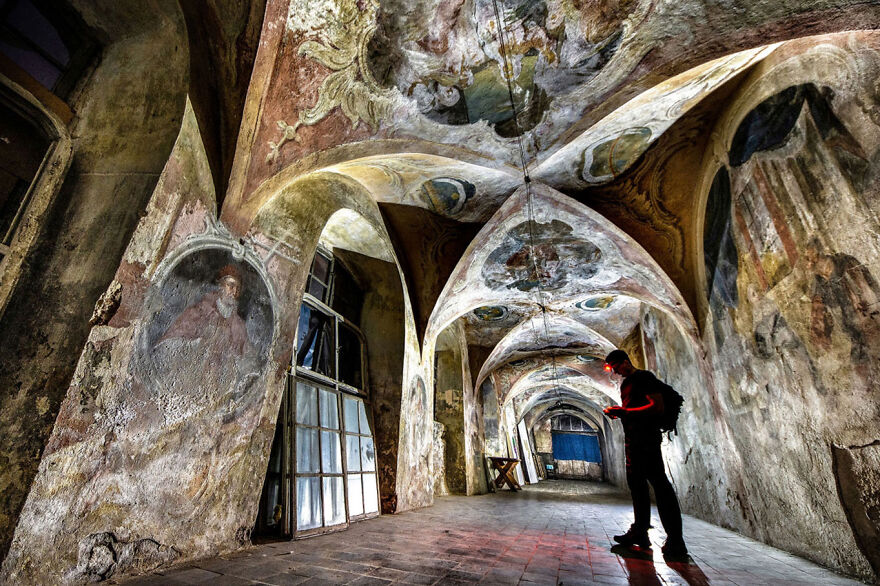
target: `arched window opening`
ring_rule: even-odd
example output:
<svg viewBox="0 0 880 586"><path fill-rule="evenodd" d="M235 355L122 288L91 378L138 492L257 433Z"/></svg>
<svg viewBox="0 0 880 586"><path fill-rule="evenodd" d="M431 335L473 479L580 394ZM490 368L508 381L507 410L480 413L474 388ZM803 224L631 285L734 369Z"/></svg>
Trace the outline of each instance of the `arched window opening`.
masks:
<svg viewBox="0 0 880 586"><path fill-rule="evenodd" d="M56 137L48 133L46 125L40 123L33 113L24 107L8 92L0 88L0 262L8 255L33 193L33 186L50 152L50 148Z"/></svg>
<svg viewBox="0 0 880 586"><path fill-rule="evenodd" d="M29 0L0 0L0 70L20 82L22 73L62 100L68 97L96 52L97 46L76 14L61 2L50 2L36 3Z"/></svg>
<svg viewBox="0 0 880 586"><path fill-rule="evenodd" d="M292 372L280 412L265 482L256 530L261 535L301 537L344 528L352 522L379 515L379 502L375 446L366 363L365 338L358 327L364 299L364 291L347 267L328 250L319 248L312 263L300 312Z"/></svg>

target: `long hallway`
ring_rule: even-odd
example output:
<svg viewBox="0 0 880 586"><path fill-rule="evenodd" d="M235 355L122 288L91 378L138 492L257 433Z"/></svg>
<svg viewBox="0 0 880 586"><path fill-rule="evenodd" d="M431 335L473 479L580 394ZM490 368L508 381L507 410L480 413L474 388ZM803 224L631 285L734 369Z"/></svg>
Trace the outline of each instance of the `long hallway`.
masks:
<svg viewBox="0 0 880 586"><path fill-rule="evenodd" d="M664 562L659 550L664 538L661 530L652 530L653 557L623 549L610 550L612 535L626 530L632 517L628 499L608 484L568 481L546 481L517 493L505 492L473 497L441 497L431 507L356 523L347 531L303 540L262 545L232 555L201 561L124 583L131 586L201 584L219 585L256 584L284 585L343 584L557 584L571 586L582 584L631 584L644 585L677 584L755 585L770 584L859 584L808 561L689 516L684 516L685 534L691 553L691 563ZM654 510L654 526L661 527Z"/></svg>

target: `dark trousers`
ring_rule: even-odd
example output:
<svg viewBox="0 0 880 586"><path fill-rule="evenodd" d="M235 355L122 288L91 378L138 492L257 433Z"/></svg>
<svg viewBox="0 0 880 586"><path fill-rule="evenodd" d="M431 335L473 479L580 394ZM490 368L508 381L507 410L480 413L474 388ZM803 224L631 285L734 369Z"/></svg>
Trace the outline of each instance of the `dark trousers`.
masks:
<svg viewBox="0 0 880 586"><path fill-rule="evenodd" d="M639 531L646 531L650 525L650 510L651 504L648 483L653 487L659 515L668 539L677 540L682 538L682 520L679 504L673 488L666 474L659 442L658 444L626 446L627 474L627 481L632 496L634 516L633 527Z"/></svg>

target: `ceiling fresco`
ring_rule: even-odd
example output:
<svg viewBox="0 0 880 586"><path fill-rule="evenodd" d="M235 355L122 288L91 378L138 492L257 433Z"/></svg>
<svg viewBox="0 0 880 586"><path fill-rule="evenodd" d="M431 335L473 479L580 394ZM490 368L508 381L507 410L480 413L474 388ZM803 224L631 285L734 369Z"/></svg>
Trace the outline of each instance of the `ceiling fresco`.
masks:
<svg viewBox="0 0 880 586"><path fill-rule="evenodd" d="M537 178L548 181L559 189L576 189L613 180L631 166L659 136L703 99L735 76L771 54L779 45L770 46L744 51L709 62L663 82L642 93L608 115L539 164L532 174Z"/></svg>
<svg viewBox="0 0 880 586"><path fill-rule="evenodd" d="M518 169L510 167L494 169L441 156L410 153L404 153L391 156L372 156L354 160L330 167L334 171L354 179L376 196L377 201L421 207L439 215L461 222L485 222L521 183L522 179Z"/></svg>
<svg viewBox="0 0 880 586"><path fill-rule="evenodd" d="M570 318L554 316L545 320L543 315L536 315L516 325L499 341L483 365L477 377L477 387L489 373L504 364L521 361L535 356L544 357L572 354L587 356L604 356L617 346L597 332Z"/></svg>
<svg viewBox="0 0 880 586"><path fill-rule="evenodd" d="M573 392L589 391L599 403L604 404L619 397L617 385L609 374L604 372L604 360L579 361L578 355L563 355L549 356L537 354L531 357L509 362L493 369L489 375L499 398L501 404L527 392L530 397L536 394L556 393L561 387Z"/></svg>
<svg viewBox="0 0 880 586"><path fill-rule="evenodd" d="M432 337L460 316L482 306L503 304L509 308L516 304L531 305L533 314L543 305L546 311L560 315L588 312L575 308L577 303L598 295L624 294L668 312L685 331L693 331L693 319L675 287L645 251L607 220L571 199L545 186L534 185L530 199L523 188L518 190L486 224L471 244L453 272L436 305L428 326L428 338ZM535 237L533 242L528 236L530 224Z"/></svg>
<svg viewBox="0 0 880 586"><path fill-rule="evenodd" d="M538 175L546 182L560 178L553 171L574 166L579 172L575 181L594 183L611 180L682 114L732 76L764 58L778 41L851 29L855 23L877 24L880 7L860 0L738 3L696 0L618 0L614 2L582 2L573 0L312 0L292 2L276 0L269 5L264 44L276 46L271 63L256 63L257 87L262 89L251 132L255 140L241 197L294 161L306 172L329 157L304 157L371 139L367 149L388 153L406 152L400 142L410 142L418 152L436 152L437 146L461 161L493 160L496 164L517 166L523 154L528 162L549 163Z"/></svg>
<svg viewBox="0 0 880 586"><path fill-rule="evenodd" d="M713 122L715 97L727 94L761 64L787 53L797 37L880 21L880 7L852 0L841 2L798 0L773 3L637 0L594 2L561 0L308 0L287 4L275 37L278 48L253 127L254 144L242 193L247 209L259 209L271 193L260 184L323 169L357 183L379 203L399 258L404 259L424 349L448 326L458 322L469 345L482 347L486 361L472 367L478 382L491 376L501 396L544 396L560 384L600 405L619 398L596 358L627 340L638 339L639 316L650 306L669 315L688 339L696 340L694 290L690 283L690 195L680 181L703 157L699 145L670 161L681 145L697 145ZM531 182L524 185L524 162Z"/></svg>

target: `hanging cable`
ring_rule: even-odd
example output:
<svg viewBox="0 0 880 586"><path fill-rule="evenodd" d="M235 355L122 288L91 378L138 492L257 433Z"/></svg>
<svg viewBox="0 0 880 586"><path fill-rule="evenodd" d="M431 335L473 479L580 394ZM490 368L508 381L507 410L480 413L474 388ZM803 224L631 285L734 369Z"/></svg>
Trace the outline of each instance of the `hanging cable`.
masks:
<svg viewBox="0 0 880 586"><path fill-rule="evenodd" d="M528 245L529 258L535 275L537 304L541 312L544 329L544 339L548 342L550 337L545 294L542 285L542 276L538 266L535 251L535 222L532 192L525 147L522 136L523 132L519 122L519 114L517 110L512 80L513 70L507 49L508 45L506 37L507 24L497 0L492 0L498 33L498 39L502 61L502 76L506 82L520 156L521 167L526 195L527 223L529 240ZM554 354L551 364L553 376L554 387L558 386L558 373ZM540 340L532 323L536 346L540 347Z"/></svg>

